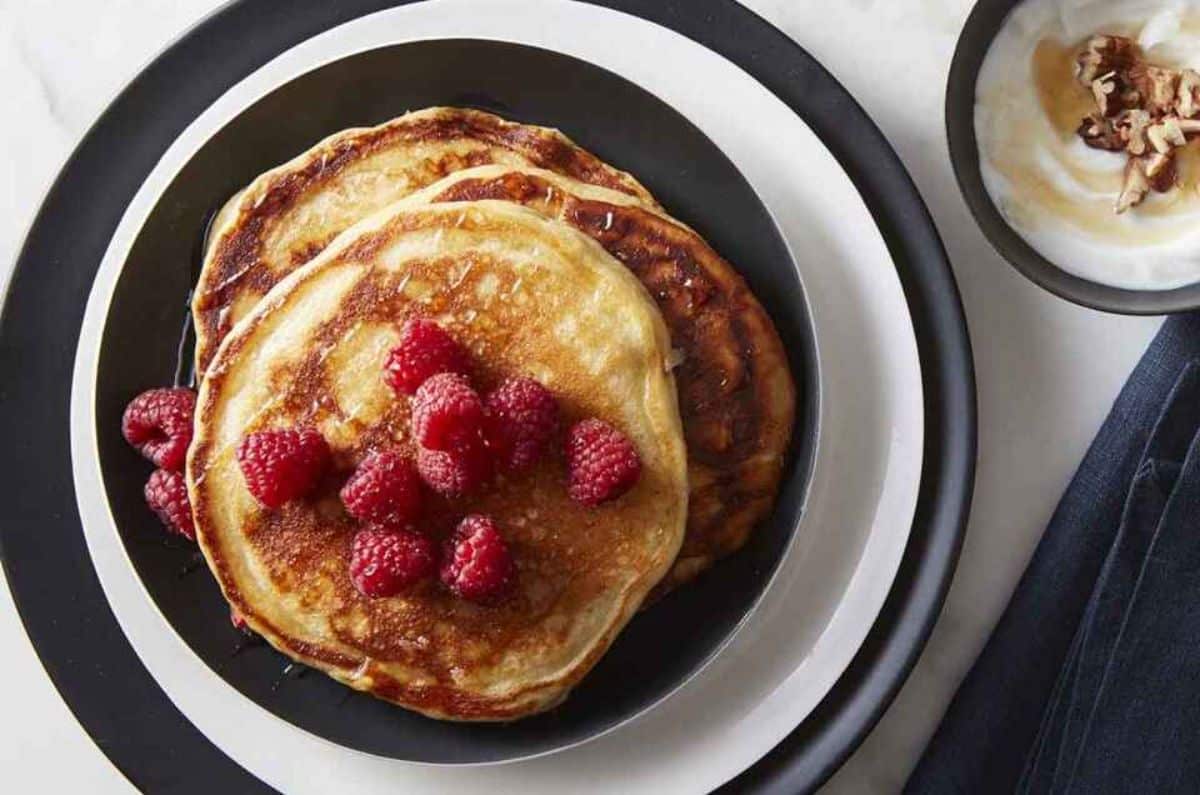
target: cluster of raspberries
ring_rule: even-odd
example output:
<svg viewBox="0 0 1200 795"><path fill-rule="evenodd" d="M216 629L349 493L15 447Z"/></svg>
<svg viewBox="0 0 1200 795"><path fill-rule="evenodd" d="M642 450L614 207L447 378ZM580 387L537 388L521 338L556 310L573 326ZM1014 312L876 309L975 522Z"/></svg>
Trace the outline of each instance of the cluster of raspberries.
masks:
<svg viewBox="0 0 1200 795"><path fill-rule="evenodd" d="M191 540L195 539L193 519L183 472L193 433L193 417L196 401L196 394L188 388L160 388L143 392L127 405L122 420L122 433L126 441L157 467L144 486L145 501L169 529Z"/></svg>
<svg viewBox="0 0 1200 795"><path fill-rule="evenodd" d="M418 317L405 323L399 344L388 354L383 379L397 394L410 400L412 436L416 446L415 458L396 448L368 453L341 488L340 496L347 513L361 523L351 543L349 572L358 591L370 597L392 596L438 574L443 584L458 597L481 604L496 604L511 590L516 571L508 545L492 518L474 513L463 518L441 549L417 528L426 489L453 500L481 490L496 472L517 476L533 467L554 441L560 425L557 401L543 385L530 378L509 378L484 397L469 382L470 355L435 322ZM141 394L127 407L123 428L126 439L160 467L146 486L146 500L168 526L190 538L195 538L186 488L180 472L191 436L195 394L185 389L159 389ZM249 492L264 506L273 510L313 492L324 480L332 461L331 449L318 430L306 427L256 431L245 437L237 448L237 459ZM642 466L636 448L620 430L593 417L574 424L565 436L569 496L590 507L618 497L636 483Z"/></svg>
<svg viewBox="0 0 1200 795"><path fill-rule="evenodd" d="M151 389L140 394L126 406L122 420L122 433L127 442L156 466L144 487L144 497L148 505L169 530L190 540L195 541L194 523L184 473L187 451L193 437L193 418L196 402L196 393L189 388L173 387ZM231 620L237 629L246 630L246 624L231 607Z"/></svg>

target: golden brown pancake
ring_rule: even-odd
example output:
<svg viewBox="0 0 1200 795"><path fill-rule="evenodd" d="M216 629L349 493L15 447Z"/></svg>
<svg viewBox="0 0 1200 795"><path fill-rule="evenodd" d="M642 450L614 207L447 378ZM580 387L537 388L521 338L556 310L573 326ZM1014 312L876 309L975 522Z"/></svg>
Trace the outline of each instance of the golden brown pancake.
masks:
<svg viewBox="0 0 1200 795"><path fill-rule="evenodd" d="M635 196L653 206L654 199L633 177L600 161L554 129L512 123L487 113L467 109L431 108L405 115L376 127L349 129L325 139L306 152L254 180L218 218L192 304L198 342L196 347L197 375L202 376L222 337L285 275L313 258L340 232L368 215L457 170L492 163L537 166Z"/></svg>
<svg viewBox="0 0 1200 795"><path fill-rule="evenodd" d="M655 299L671 333L682 420L688 448L690 492L687 534L678 559L657 592L662 593L688 580L745 543L756 524L770 513L777 493L794 418L795 392L786 356L773 323L739 274L694 231L627 194L577 182L548 171L504 166L487 166L459 172L420 192L414 199L438 202L496 200L517 202L588 234L635 274Z"/></svg>
<svg viewBox="0 0 1200 795"><path fill-rule="evenodd" d="M552 707L589 671L673 562L683 537L687 505L686 455L670 363L671 343L661 315L642 284L589 237L511 202L482 201L469 204L400 203L346 231L317 258L279 283L224 340L200 389L187 477L199 543L226 597L251 627L280 651L351 686L434 717L459 720L509 720ZM515 374L536 377L556 395L566 423L596 415L618 426L634 441L644 465L637 485L613 502L589 509L568 499L561 450L549 454L530 474L498 481L477 496L427 505L421 528L441 538L466 513L493 516L509 544L518 571L514 595L498 606L474 606L431 581L394 598L369 599L355 590L347 570L354 527L336 496L342 478L373 449L410 449L408 404L383 384L382 365L405 319L417 314L435 319L474 354L473 380L482 391ZM269 511L255 502L245 487L234 453L241 438L261 428L317 426L331 445L339 474L312 496Z"/></svg>
<svg viewBox="0 0 1200 795"><path fill-rule="evenodd" d="M459 201L486 198L517 202L564 222L594 238L641 279L664 313L679 360L676 373L688 446L691 496L688 531L680 557L658 591L664 592L693 578L719 559L741 548L775 502L794 419L795 391L784 351L773 323L735 269L692 230L669 216L632 177L603 164L555 131L513 124L480 112L437 108L404 116L380 127L337 134L297 159L259 178L221 216L194 301L199 373L230 323L248 311L275 281L313 256L335 232L377 209L385 197L404 196L420 189L427 200ZM442 189L428 183L450 172Z"/></svg>

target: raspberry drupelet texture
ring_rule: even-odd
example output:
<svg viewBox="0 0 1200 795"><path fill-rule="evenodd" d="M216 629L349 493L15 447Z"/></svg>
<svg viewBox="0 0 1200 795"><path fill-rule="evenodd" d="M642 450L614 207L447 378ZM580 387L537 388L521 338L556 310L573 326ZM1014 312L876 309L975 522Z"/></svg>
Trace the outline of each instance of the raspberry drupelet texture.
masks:
<svg viewBox="0 0 1200 795"><path fill-rule="evenodd" d="M483 403L464 375L454 373L441 373L426 380L417 390L412 399L411 414L413 437L420 446L432 450L446 450L471 438L479 438L483 428Z"/></svg>
<svg viewBox="0 0 1200 795"><path fill-rule="evenodd" d="M516 570L506 542L492 519L486 516L475 514L463 518L447 542L440 574L441 580L453 593L466 600L482 604L495 604L509 594L515 582Z"/></svg>
<svg viewBox="0 0 1200 795"><path fill-rule="evenodd" d="M485 403L485 436L498 468L511 473L521 472L533 466L546 450L558 428L559 414L556 400L544 386L533 379L521 377L507 380L487 396Z"/></svg>
<svg viewBox="0 0 1200 795"><path fill-rule="evenodd" d="M365 458L342 488L340 494L342 501L350 515L360 520L400 528L409 525L418 518L421 508L421 482L415 466L409 458L398 450L385 450L372 453Z"/></svg>
<svg viewBox="0 0 1200 795"><path fill-rule="evenodd" d="M245 437L237 448L237 458L248 489L257 500L268 508L277 508L289 501L306 496L316 487L328 467L331 457L330 448L319 431L310 428L257 431Z"/></svg>
<svg viewBox="0 0 1200 795"><path fill-rule="evenodd" d="M425 318L410 318L402 327L399 344L389 352L384 368L384 379L398 394L411 395L431 376L447 372L465 374L469 372L470 359L465 349L460 345L435 322Z"/></svg>
<svg viewBox="0 0 1200 795"><path fill-rule="evenodd" d="M191 540L195 540L195 532L188 493L184 476L179 472L157 469L152 473L144 487L144 496L147 504L169 529Z"/></svg>
<svg viewBox="0 0 1200 795"><path fill-rule="evenodd" d="M492 475L492 463L488 450L480 438L468 438L443 451L418 447L417 458L417 467L422 480L433 490L446 497L455 498L477 491Z"/></svg>
<svg viewBox="0 0 1200 795"><path fill-rule="evenodd" d="M426 537L410 531L397 531L376 527L368 527L358 531L352 541L350 576L356 588L367 597L382 597L393 596L433 575L437 569L436 548L433 542Z"/></svg>
<svg viewBox="0 0 1200 795"><path fill-rule="evenodd" d="M569 472L568 491L571 498L585 505L594 506L621 496L635 484L641 474L641 462L639 454L630 439L618 429L603 420L592 418L577 423L569 430L566 448Z"/></svg>
<svg viewBox="0 0 1200 795"><path fill-rule="evenodd" d="M196 401L196 394L188 388L156 388L141 393L128 404L122 417L122 433L127 442L138 450L159 468L172 471L182 471L193 432L193 417Z"/></svg>

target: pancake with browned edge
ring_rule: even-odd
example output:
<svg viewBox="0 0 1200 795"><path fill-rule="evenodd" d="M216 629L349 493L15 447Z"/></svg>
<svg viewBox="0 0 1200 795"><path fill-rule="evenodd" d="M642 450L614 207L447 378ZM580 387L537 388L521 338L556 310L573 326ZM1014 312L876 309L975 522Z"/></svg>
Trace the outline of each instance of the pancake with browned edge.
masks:
<svg viewBox="0 0 1200 795"><path fill-rule="evenodd" d="M643 285L587 235L510 202L483 201L466 204L400 203L348 230L314 260L279 283L223 342L200 389L187 475L198 540L225 596L251 627L280 651L351 686L434 717L459 720L509 720L553 707L589 671L673 563L682 540L687 509L686 455L671 367L671 342L660 313ZM435 319L473 353L473 379L482 391L515 374L535 377L555 394L566 423L595 415L619 427L633 440L642 460L642 477L617 500L589 509L567 497L563 456L557 448L525 476L499 479L476 496L427 505L421 529L441 537L467 512L492 516L509 544L517 569L514 594L499 605L479 606L457 598L434 581L389 598L367 599L352 585L347 565L355 526L337 499L337 475L316 494L271 511L260 506L246 490L234 453L241 438L260 429L306 426L320 428L333 450L338 473L350 472L369 451L396 446L411 450L408 404L383 383L381 366L405 319L418 314Z"/></svg>
<svg viewBox="0 0 1200 795"><path fill-rule="evenodd" d="M774 325L737 271L696 233L667 214L631 176L606 166L555 131L509 123L480 112L437 108L408 115L371 130L351 130L326 140L309 152L256 180L222 215L194 301L200 367L231 323L251 308L270 284L314 255L336 230L376 210L384 197L406 195L450 171L445 182L422 188L424 198L452 201L488 198L518 202L591 235L638 276L658 303L670 330L677 359L681 411L688 445L691 490L688 532L678 561L660 587L660 594L693 578L717 560L741 548L775 503L794 420L795 391L785 352Z"/></svg>
<svg viewBox="0 0 1200 795"><path fill-rule="evenodd" d="M536 166L632 195L653 205L653 198L633 177L600 161L554 129L512 123L482 111L451 108L431 108L407 114L376 127L350 129L334 134L292 160L258 177L219 214L192 304L195 323L197 375L202 376L223 336L285 275L317 255L338 233L374 212L451 173L469 167L495 163Z"/></svg>
<svg viewBox="0 0 1200 795"><path fill-rule="evenodd" d="M594 238L638 277L657 302L671 334L681 413L688 451L690 492L687 533L679 557L658 591L662 593L693 578L718 559L742 547L757 524L772 511L794 420L795 392L785 352L771 320L738 273L693 230L627 194L577 182L548 171L504 166L485 166L456 173L420 192L415 198L439 202L487 199L517 202L563 222Z"/></svg>

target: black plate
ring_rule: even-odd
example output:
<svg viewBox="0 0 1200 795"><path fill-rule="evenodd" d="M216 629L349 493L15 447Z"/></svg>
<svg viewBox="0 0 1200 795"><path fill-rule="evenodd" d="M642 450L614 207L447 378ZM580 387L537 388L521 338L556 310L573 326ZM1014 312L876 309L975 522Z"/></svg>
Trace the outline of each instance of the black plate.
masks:
<svg viewBox="0 0 1200 795"><path fill-rule="evenodd" d="M47 671L83 726L116 765L142 790L189 792L266 790L265 786L222 754L175 709L139 661L113 619L91 567L73 507L67 414L72 352L91 280L123 209L162 153L189 122L226 89L279 52L328 28L398 2L386 0L311 1L282 4L234 2L200 24L155 60L112 104L78 147L50 191L22 250L0 324L0 465L5 491L0 504L0 550L17 607ZM823 139L857 185L887 240L911 308L925 382L927 440L918 507L904 561L878 621L854 661L826 699L775 751L730 785L731 789L794 792L816 788L871 728L912 667L943 599L958 551L971 490L975 437L973 373L962 310L941 244L918 194L886 140L838 83L789 38L732 0L694 0L686 4L639 0L606 0L596 3L632 13L685 34L738 64L798 112ZM142 336L124 354L136 358L153 343ZM605 146L584 139L607 157Z"/></svg>
<svg viewBox="0 0 1200 795"><path fill-rule="evenodd" d="M1083 279L1062 269L1039 253L1010 226L993 202L983 183L974 124L975 88L980 68L990 46L1012 9L1022 0L981 0L975 6L960 35L949 73L945 104L945 121L952 164L961 191L975 219L995 249L1022 274L1046 290L1080 305L1113 313L1143 315L1189 311L1200 307L1200 282L1168 290L1139 290L1119 288Z"/></svg>
<svg viewBox="0 0 1200 795"><path fill-rule="evenodd" d="M801 286L784 241L769 214L731 162L694 126L650 93L592 64L549 51L515 44L473 40L438 40L395 45L351 55L295 78L241 112L197 151L162 194L135 240L115 288L101 344L95 412L104 484L119 532L135 568L162 613L193 650L226 681L267 710L315 734L362 751L407 760L438 763L477 763L512 759L555 750L595 736L651 706L685 681L725 642L760 597L783 556L799 518L815 443L815 354ZM501 113L509 119L560 128L610 163L636 174L663 204L733 260L772 315L787 346L800 388L795 456L790 460L777 508L740 553L634 618L607 654L565 703L551 712L506 725L450 723L429 719L348 689L321 675L280 677L287 660L264 644L234 652L239 637L227 620L227 607L203 565L179 575L195 554L185 545L165 543L141 496L150 467L120 436L120 416L129 398L149 386L169 383L176 368L176 344L189 289L195 278L190 263L211 211L254 177L340 129L378 124L411 109L433 105L469 105ZM504 69L479 70L479 64L502 64ZM619 114L595 112L597 107L622 109Z"/></svg>

